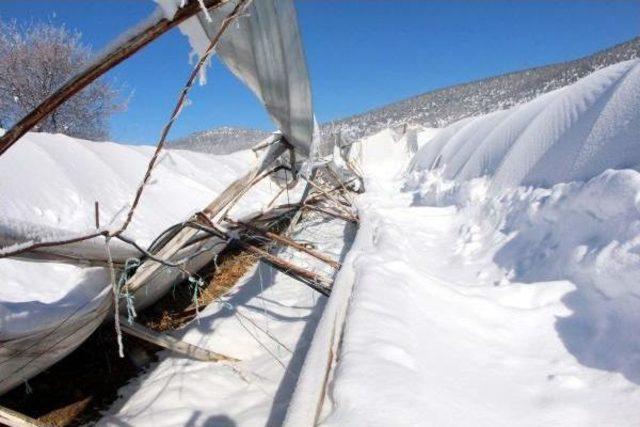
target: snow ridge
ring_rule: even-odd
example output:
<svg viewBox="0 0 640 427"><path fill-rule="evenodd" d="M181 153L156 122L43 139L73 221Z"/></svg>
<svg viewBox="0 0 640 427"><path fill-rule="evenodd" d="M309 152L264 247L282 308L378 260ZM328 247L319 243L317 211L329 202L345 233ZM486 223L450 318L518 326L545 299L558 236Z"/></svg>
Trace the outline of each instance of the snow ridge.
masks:
<svg viewBox="0 0 640 427"><path fill-rule="evenodd" d="M640 320L640 177L639 122L640 60L631 60L604 68L567 87L549 93L520 106L457 122L438 130L411 130L401 137L388 128L357 143L351 153L364 171L366 192L356 200L361 224L354 246L343 267L353 277L352 290L344 318L334 334L342 337L331 365L322 403L313 409L299 395L287 418L292 421L317 421L319 425L382 426L513 426L560 425L564 426L635 425L640 416L640 334L636 326ZM311 370L304 369L297 388L308 395L314 383Z"/></svg>

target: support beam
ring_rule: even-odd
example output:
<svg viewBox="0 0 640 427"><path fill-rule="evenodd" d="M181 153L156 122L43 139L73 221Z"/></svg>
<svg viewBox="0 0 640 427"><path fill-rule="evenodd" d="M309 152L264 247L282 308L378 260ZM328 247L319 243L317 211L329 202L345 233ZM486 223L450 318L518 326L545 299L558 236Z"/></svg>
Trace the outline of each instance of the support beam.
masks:
<svg viewBox="0 0 640 427"><path fill-rule="evenodd" d="M271 145L255 167L243 177L237 180L227 188L202 211L210 221L217 222L220 214L226 206L233 202L245 192L246 188L258 175L266 170L270 164L286 150L287 146L283 142ZM161 263L148 259L138 268L134 274L127 282L123 290L127 292L133 293L144 285L158 270L162 265ZM156 253L155 256L163 260L169 260L173 256L197 234L199 230L192 228L184 228Z"/></svg>
<svg viewBox="0 0 640 427"><path fill-rule="evenodd" d="M103 54L81 72L77 74L44 100L10 129L0 139L0 156L4 153L28 131L71 97L96 80L108 71L171 29L200 12L201 8L197 0L191 0L183 7L178 9L173 19L169 20L164 17L158 9L146 25L143 25L116 45ZM226 2L222 0L203 0L204 6L209 9Z"/></svg>
<svg viewBox="0 0 640 427"><path fill-rule="evenodd" d="M328 209L313 205L303 205L303 209L311 210L323 213L332 216L342 219L346 221L357 223L360 222L358 218L354 216L348 216L338 212L333 211Z"/></svg>
<svg viewBox="0 0 640 427"><path fill-rule="evenodd" d="M308 184L309 184L315 189L330 200L334 202L336 205L336 207L343 211L347 214L351 213L344 207L345 205L332 196L327 190L319 186L318 184L314 183L312 179L308 179L304 177L303 177Z"/></svg>
<svg viewBox="0 0 640 427"><path fill-rule="evenodd" d="M309 271L278 257L271 254L264 250L240 240L235 240L241 247L257 256L263 261L269 264L273 267L297 280L301 281L308 286L326 296L330 296L332 282L328 279L316 273Z"/></svg>
<svg viewBox="0 0 640 427"><path fill-rule="evenodd" d="M337 182L338 186L342 188L343 192L341 193L350 206L354 206L354 202L353 200L349 195L348 197L349 192L339 176L337 172L335 172L331 165L327 165L326 169L335 181Z"/></svg>
<svg viewBox="0 0 640 427"><path fill-rule="evenodd" d="M5 425L9 427L46 427L45 424L27 416L14 411L4 407L0 406L0 425Z"/></svg>
<svg viewBox="0 0 640 427"><path fill-rule="evenodd" d="M322 261L336 269L340 269L340 263L334 260L330 257L320 252L305 246L288 238L259 228L247 223L241 221L237 221L226 217L226 221L234 225L239 226L253 233L293 248L305 253L321 261Z"/></svg>
<svg viewBox="0 0 640 427"><path fill-rule="evenodd" d="M167 334L161 333L145 327L136 323L129 324L126 317L120 315L120 323L122 331L127 334L177 353L184 355L197 360L206 361L238 361L238 359L232 358L177 339Z"/></svg>

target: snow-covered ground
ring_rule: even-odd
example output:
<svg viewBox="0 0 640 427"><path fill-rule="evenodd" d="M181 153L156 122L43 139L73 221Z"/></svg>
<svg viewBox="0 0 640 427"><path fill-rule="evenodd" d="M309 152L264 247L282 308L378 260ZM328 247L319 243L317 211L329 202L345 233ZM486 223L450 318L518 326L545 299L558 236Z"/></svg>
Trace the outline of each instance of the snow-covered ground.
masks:
<svg viewBox="0 0 640 427"><path fill-rule="evenodd" d="M398 140L391 131L384 131L363 141L357 156L364 171L366 192L357 201L361 223L356 240L342 270L351 278L335 284L351 288L346 296L335 288L331 298L345 298L343 319L330 312L340 340L325 382L316 379L326 367L309 356L288 415L288 425L385 426L393 425L512 426L560 425L564 426L637 425L640 415L640 284L640 131L640 61L631 61L606 68L573 85L509 110L468 120L416 137L410 134ZM315 394L314 388L323 390L320 400L304 399ZM319 330L313 342L329 342Z"/></svg>
<svg viewBox="0 0 640 427"><path fill-rule="evenodd" d="M165 426L191 425L232 426L277 426L281 424L318 318L322 313L326 298L297 281L263 264L259 265L251 270L221 303L213 303L201 312L199 320L195 320L175 334L184 340L240 360L239 362L200 362L165 353L157 364L151 367L148 372L121 390L122 396L101 423L106 425ZM296 240L310 240L323 252L338 260L342 259L352 238L352 227L339 220L328 221L319 217L305 219L301 231L294 236ZM288 251L278 254L330 277L335 273L331 268L301 253Z"/></svg>

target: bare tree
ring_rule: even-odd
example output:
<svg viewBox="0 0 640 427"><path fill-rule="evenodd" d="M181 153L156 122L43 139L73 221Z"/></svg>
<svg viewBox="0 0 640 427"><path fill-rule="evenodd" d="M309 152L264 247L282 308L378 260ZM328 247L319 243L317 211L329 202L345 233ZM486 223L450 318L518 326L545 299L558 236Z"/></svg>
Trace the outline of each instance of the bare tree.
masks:
<svg viewBox="0 0 640 427"><path fill-rule="evenodd" d="M8 127L38 105L41 101L91 60L91 50L80 42L81 33L48 23L35 23L22 27L13 22L0 22L0 127ZM62 133L72 136L89 139L107 139L109 132L108 120L113 113L124 110L125 104L118 90L107 80L98 80L71 98L41 122L34 130L42 132Z"/></svg>

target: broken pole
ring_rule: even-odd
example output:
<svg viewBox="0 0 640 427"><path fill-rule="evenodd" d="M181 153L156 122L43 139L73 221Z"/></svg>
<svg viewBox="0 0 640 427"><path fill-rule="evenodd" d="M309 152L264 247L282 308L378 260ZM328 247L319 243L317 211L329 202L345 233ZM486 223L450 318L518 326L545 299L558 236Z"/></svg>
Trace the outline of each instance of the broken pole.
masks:
<svg viewBox="0 0 640 427"><path fill-rule="evenodd" d="M332 281L314 272L307 270L279 257L238 238L231 238L228 234L221 230L214 228L215 224L211 223L212 227L198 223L193 224L195 229L200 230L216 235L221 235L225 238L236 243L243 249L255 255L261 260L269 264L273 267L295 279L300 281L326 296L329 296L331 289Z"/></svg>
<svg viewBox="0 0 640 427"><path fill-rule="evenodd" d="M334 260L330 257L320 252L305 246L288 238L269 231L263 230L250 224L244 222L226 218L225 220L230 223L241 227L253 233L258 234L261 236L298 250L307 254L321 261L322 261L336 269L340 269L340 263Z"/></svg>
<svg viewBox="0 0 640 427"><path fill-rule="evenodd" d="M46 427L45 423L42 423L37 420L7 408L0 406L0 425L5 425L11 427Z"/></svg>
<svg viewBox="0 0 640 427"><path fill-rule="evenodd" d="M240 240L235 240L242 248L252 253L265 262L269 264L273 267L295 279L300 281L313 289L326 296L329 296L331 291L331 281L323 277L316 273L309 271L290 262L271 254L264 250Z"/></svg>
<svg viewBox="0 0 640 427"><path fill-rule="evenodd" d="M125 316L120 316L120 322L122 331L127 334L169 350L189 357L201 361L238 361L238 359L232 358L203 348L177 339L165 333L161 333L145 327L135 322L129 323Z"/></svg>

